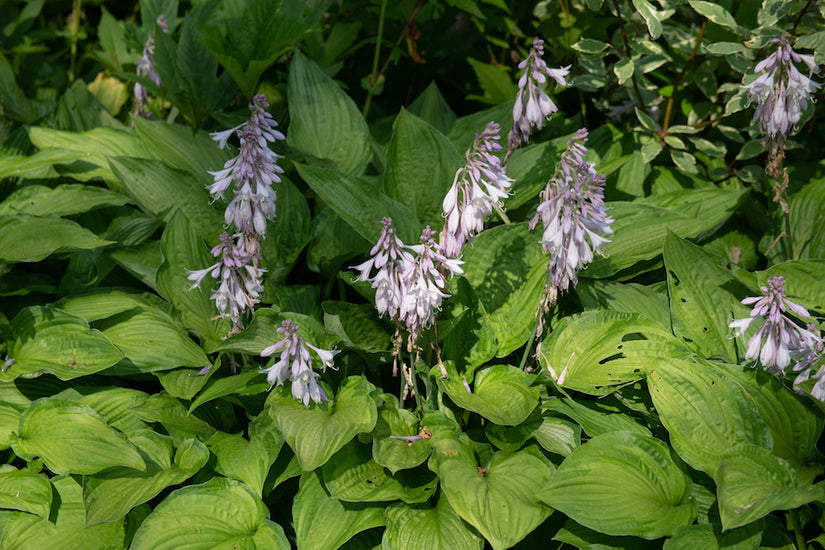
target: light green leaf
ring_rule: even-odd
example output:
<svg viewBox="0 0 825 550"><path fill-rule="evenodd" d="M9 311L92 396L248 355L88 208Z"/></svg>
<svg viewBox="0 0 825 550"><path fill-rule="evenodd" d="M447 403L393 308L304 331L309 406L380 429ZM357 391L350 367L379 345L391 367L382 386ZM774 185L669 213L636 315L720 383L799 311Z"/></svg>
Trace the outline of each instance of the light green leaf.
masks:
<svg viewBox="0 0 825 550"><path fill-rule="evenodd" d="M377 420L376 405L370 394L375 388L363 377L352 376L342 382L335 397L328 396L331 400L320 404L312 402L308 408L292 396L288 385L274 388L267 399L267 406L277 426L296 455L304 471L313 470L321 466L337 451L356 434L371 431Z"/></svg>
<svg viewBox="0 0 825 550"><path fill-rule="evenodd" d="M6 520L2 535L3 550L65 550L109 548L118 549L123 547L125 535L124 521L118 521L87 527L84 518L85 514L82 499L82 491L80 483L71 476L52 478L52 485L59 498L59 507L53 521L48 518L42 518L32 514L20 512L14 513Z"/></svg>
<svg viewBox="0 0 825 550"><path fill-rule="evenodd" d="M582 303L586 309L607 309L627 313L636 314L647 319L657 321L663 328L670 329L671 323L668 299L667 295L653 290L649 287L634 283L620 283L608 280L582 279L576 286L575 291Z"/></svg>
<svg viewBox="0 0 825 550"><path fill-rule="evenodd" d="M342 301L326 301L321 304L324 311L324 323L326 331L340 337L346 346L369 352L377 352L386 351L391 348L391 341L390 336L379 319L375 309L372 305L358 305Z"/></svg>
<svg viewBox="0 0 825 550"><path fill-rule="evenodd" d="M825 260L819 259L812 259L808 260L795 260L782 262L771 266L763 272L756 273L759 286L766 286L768 280L777 276L782 276L786 281L786 296L792 300L806 306L814 308L819 304L825 304L825 287L821 283L821 275L825 269Z"/></svg>
<svg viewBox="0 0 825 550"><path fill-rule="evenodd" d="M305 550L335 550L359 532L375 527L383 526L385 522L382 512L383 505L346 505L337 499L328 495L321 483L320 472L305 472L301 477L299 490L293 502L292 513L298 548Z"/></svg>
<svg viewBox="0 0 825 550"><path fill-rule="evenodd" d="M399 408L397 398L388 394L382 394L383 403L378 410L378 420L372 433L373 437L372 455L376 463L386 468L393 474L401 470L413 468L423 463L430 455L431 447L427 439L420 439L412 442L402 439L390 438L391 435L404 437L418 435L424 426L419 427L419 419L407 409Z"/></svg>
<svg viewBox="0 0 825 550"><path fill-rule="evenodd" d="M722 375L718 370L706 367L700 363L665 357L648 361L648 384L652 400L662 423L669 433L671 444L681 458L691 466L712 476L720 465L720 457L726 450L741 444L756 444L770 449L772 445L772 438L769 430L759 415L753 399L744 388L729 377Z"/></svg>
<svg viewBox="0 0 825 550"><path fill-rule="evenodd" d="M214 478L205 484L185 487L174 492L165 498L141 524L136 533L130 548L134 550L177 550L183 548L242 548L246 550L265 549L289 550L290 545L281 527L267 519L268 512L266 506L254 492L242 483L224 478Z"/></svg>
<svg viewBox="0 0 825 550"><path fill-rule="evenodd" d="M34 306L20 311L11 322L9 329L8 356L15 359L15 363L0 374L1 379L13 379L21 375L29 377L34 376L44 371L53 373L61 379L66 380L101 371L117 363L124 356L103 333L95 329L90 329L88 323L79 318L65 313L58 309Z"/></svg>
<svg viewBox="0 0 825 550"><path fill-rule="evenodd" d="M699 524L684 526L677 529L670 538L665 541L663 550L695 550L700 548L704 550L755 550L760 547L765 526L764 522L758 521L738 529L722 531L718 524Z"/></svg>
<svg viewBox="0 0 825 550"><path fill-rule="evenodd" d="M328 336L320 323L312 317L297 313L281 313L273 309L265 308L260 308L255 311L253 320L245 330L223 341L217 346L217 351L234 351L259 355L262 350L278 341L282 338L276 331L281 327L284 320L289 319L299 325L298 336L308 342L323 349L328 349L335 343L335 339Z"/></svg>
<svg viewBox="0 0 825 550"><path fill-rule="evenodd" d="M193 415L189 415L186 409L180 401L164 392L152 396L135 409L135 414L142 420L146 422L160 422L169 434L177 438L197 438L202 441L209 439L217 430L209 424Z"/></svg>
<svg viewBox="0 0 825 550"><path fill-rule="evenodd" d="M18 432L11 435L11 444L15 454L28 461L38 456L53 473L93 474L110 467L121 466L138 470L145 470L146 466L134 446L125 439L122 434L106 424L94 410L87 406L48 398L36 400L21 416Z"/></svg>
<svg viewBox="0 0 825 550"><path fill-rule="evenodd" d="M18 429L19 419L21 412L15 408L5 403L0 403L0 450L4 450L10 448L10 434Z"/></svg>
<svg viewBox="0 0 825 550"><path fill-rule="evenodd" d="M589 54L597 54L603 51L609 47L609 44L598 40L587 38L582 38L576 43L572 45L573 49L582 53Z"/></svg>
<svg viewBox="0 0 825 550"><path fill-rule="evenodd" d="M290 124L287 134L287 143L319 158L333 160L343 173L356 175L362 173L371 157L369 128L352 99L312 61L295 49L290 65L287 90L290 119Z"/></svg>
<svg viewBox="0 0 825 550"><path fill-rule="evenodd" d="M740 34L740 28L735 19L724 7L716 3L699 0L689 0L690 6L701 15L705 16L711 21L723 27L737 35Z"/></svg>
<svg viewBox="0 0 825 550"><path fill-rule="evenodd" d="M594 437L566 458L550 481L541 491L541 498L549 505L561 511L582 525L609 535L630 535L650 539L671 535L678 527L692 523L696 517L696 504L690 498L691 482L682 465L673 460L669 447L657 439L632 432L613 432Z"/></svg>
<svg viewBox="0 0 825 550"><path fill-rule="evenodd" d="M455 113L447 103L440 91L434 79L421 94L408 106L408 111L412 114L428 123L439 131L446 135L450 130L457 118Z"/></svg>
<svg viewBox="0 0 825 550"><path fill-rule="evenodd" d="M548 412L535 411L526 421L517 426L509 427L490 423L485 426L485 434L490 442L494 444L499 449L512 452L520 449L528 439L533 438L546 450L564 456L570 455L574 449L581 444L581 427L570 421L554 416Z"/></svg>
<svg viewBox="0 0 825 550"><path fill-rule="evenodd" d="M717 42L706 45L706 50L713 55L726 55L744 52L746 49L743 44L736 42Z"/></svg>
<svg viewBox="0 0 825 550"><path fill-rule="evenodd" d="M770 451L757 445L743 444L728 450L721 455L721 465L714 477L717 484L718 503L723 528L727 530L745 525L760 518L773 511L794 509L813 501L821 501L825 496L825 484L819 483L813 485L802 483L798 480L795 472L789 464L773 455Z"/></svg>
<svg viewBox="0 0 825 550"><path fill-rule="evenodd" d="M147 304L146 300L138 293L119 289L107 288L98 288L88 293L69 296L57 303L60 310L68 314L82 318L88 322L92 322L112 316Z"/></svg>
<svg viewBox="0 0 825 550"><path fill-rule="evenodd" d="M203 404L218 398L233 394L248 395L253 395L260 394L269 388L269 384L266 380L265 375L261 373L259 369L254 368L238 374L222 378L213 377L208 380L199 395L192 402L189 408L190 413L198 407Z"/></svg>
<svg viewBox="0 0 825 550"><path fill-rule="evenodd" d="M77 403L88 406L98 413L104 422L127 436L150 427L135 414L135 409L144 403L150 397L146 393L128 388L110 387L94 387L74 386L54 395L55 399Z"/></svg>
<svg viewBox="0 0 825 550"><path fill-rule="evenodd" d="M52 503L52 487L47 476L26 470L17 470L10 466L3 466L0 472L0 508L5 509L17 510L33 514L48 520Z"/></svg>
<svg viewBox="0 0 825 550"><path fill-rule="evenodd" d="M273 425L267 430L258 432L257 437L251 435L248 440L238 435L229 434L222 432L215 433L207 442L209 449L216 458L215 470L222 475L245 482L259 494L263 491L264 481L283 444L283 437ZM259 417L271 422L269 414L263 413Z"/></svg>
<svg viewBox="0 0 825 550"><path fill-rule="evenodd" d="M613 70L617 77L620 85L624 84L633 75L634 69L634 63L629 57L623 57L613 66Z"/></svg>
<svg viewBox="0 0 825 550"><path fill-rule="evenodd" d="M40 185L31 185L20 189L10 194L0 205L0 215L8 215L18 213L27 214L35 216L67 216L84 212L105 206L122 206L130 201L128 196L102 188L76 184L63 184L52 188Z"/></svg>
<svg viewBox="0 0 825 550"><path fill-rule="evenodd" d="M387 166L384 185L388 196L409 207L422 224L429 225L437 231L443 223L442 201L453 181L455 173L462 165L464 160L449 140L437 130L403 108L393 124L393 135L387 147Z"/></svg>
<svg viewBox="0 0 825 550"><path fill-rule="evenodd" d="M176 443L172 437L160 435L150 430L143 430L130 436L130 441L136 445L146 464L146 469L143 473L123 468L113 468L92 476L86 477L83 490L84 502L86 510L86 525L92 525L114 521L124 517L132 508L153 498L167 487L181 483L193 475L205 465L209 457L209 452L203 444L193 439L187 439Z"/></svg>
<svg viewBox="0 0 825 550"><path fill-rule="evenodd" d="M385 512L387 527L382 538L382 549L387 550L481 550L485 540L453 510L446 497L441 496L434 508L423 505L410 505L402 503L396 503L387 508Z"/></svg>
<svg viewBox="0 0 825 550"><path fill-rule="evenodd" d="M540 392L538 386L530 386L530 377L518 368L508 365L493 365L479 370L473 376L458 374L452 361L445 361L444 365L448 375L447 379L440 376L440 367L432 367L431 376L436 376L439 387L461 408L478 413L494 423L514 426L523 422L537 406ZM464 381L472 384L472 393L468 392L464 385Z"/></svg>
<svg viewBox="0 0 825 550"><path fill-rule="evenodd" d="M550 479L555 468L534 445L516 453L496 452L482 472L471 454L458 453L452 448L459 441L446 439L434 444L434 451L439 455L436 463L442 489L453 509L466 521L475 527L496 550L508 548L517 543L545 520L553 511L539 501L539 491Z"/></svg>
<svg viewBox="0 0 825 550"><path fill-rule="evenodd" d="M645 21L652 39L658 39L661 35L663 30L662 27L659 14L647 0L633 0L633 5Z"/></svg>
<svg viewBox="0 0 825 550"><path fill-rule="evenodd" d="M472 94L467 98L477 100L492 105L497 105L511 101L516 95L519 89L514 82L510 71L501 66L482 62L472 58L467 58L467 62L469 63L473 70L480 86L483 91L483 95Z"/></svg>
<svg viewBox="0 0 825 550"><path fill-rule="evenodd" d="M550 398L543 401L542 409L565 415L575 421L584 431L588 435L592 437L605 433L617 431L631 431L645 435L652 435L650 431L627 415L613 408L596 401L584 401L578 402L568 398Z"/></svg>
<svg viewBox="0 0 825 550"><path fill-rule="evenodd" d="M94 249L115 243L100 238L89 230L70 220L51 216L35 216L27 214L4 215L0 221L0 260L8 262L34 262L39 261L56 252L64 252L82 249Z"/></svg>

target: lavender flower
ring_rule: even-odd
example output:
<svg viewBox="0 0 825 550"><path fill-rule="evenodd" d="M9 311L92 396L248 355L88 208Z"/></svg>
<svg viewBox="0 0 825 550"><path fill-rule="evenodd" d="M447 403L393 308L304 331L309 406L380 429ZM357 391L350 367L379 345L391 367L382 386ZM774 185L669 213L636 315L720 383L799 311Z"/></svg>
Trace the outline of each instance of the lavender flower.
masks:
<svg viewBox="0 0 825 550"><path fill-rule="evenodd" d="M807 331L816 337L816 339L806 355L797 363L793 366L793 372L800 372L793 384L795 389L799 392L799 385L812 377L818 379L811 391L812 396L822 401L825 401L825 363L821 363L822 359L825 358L825 350L819 329L814 325L810 323L807 326Z"/></svg>
<svg viewBox="0 0 825 550"><path fill-rule="evenodd" d="M155 32L153 29L149 34L147 40L144 45L142 57L136 62L136 74L139 76L147 77L158 86L161 87L161 78L155 69L153 57L154 55L154 46ZM133 115L148 118L152 117L152 112L147 110L148 106L148 93L145 87L137 82L134 87L135 102ZM156 21L157 26L166 34L168 34L167 21L163 15L159 15Z"/></svg>
<svg viewBox="0 0 825 550"><path fill-rule="evenodd" d="M583 144L587 141L588 133L586 129L580 129L568 142L567 147L556 167L555 173L540 196L541 202L529 226L533 230L540 218L544 227L541 243L544 249L551 254L549 267L552 284L561 290L567 290L572 282L573 286L578 282L577 272L593 259L594 252L601 252L609 240L605 236L613 233L610 225L614 220L606 215L603 194L604 176L596 172L593 164L585 160L587 150Z"/></svg>
<svg viewBox="0 0 825 550"><path fill-rule="evenodd" d="M240 149L238 155L226 162L222 170L208 172L214 176L214 183L206 187L214 198L223 198L223 194L234 181L235 193L225 212L225 220L227 224L233 223L242 233L265 235L267 228L267 220L274 219L276 212L275 200L277 196L271 184L282 182L278 175L284 172L277 164L277 159L281 157L269 149L268 143L285 139L284 135L276 129L277 125L265 108L269 106L264 96L258 93L249 105L250 120L236 128L211 134L222 149L234 133L240 138Z"/></svg>
<svg viewBox="0 0 825 550"><path fill-rule="evenodd" d="M528 140L534 126L541 129L546 118L558 111L557 107L543 89L544 84L550 77L560 86L567 86L567 81L565 77L569 74L570 66L554 69L549 69L543 58L544 53L543 40L534 37L533 44L527 58L518 65L519 69L525 69L519 81L519 89L513 109L513 126L508 135L507 150L505 161L517 147Z"/></svg>
<svg viewBox="0 0 825 550"><path fill-rule="evenodd" d="M734 320L728 326L734 329L734 336L742 335L757 318L764 318L763 324L749 340L745 359L759 359L762 365L776 372L783 372L790 363L792 355L798 356L814 350L817 342L822 340L811 332L798 326L786 316L785 312L789 309L801 317L811 317L804 307L785 299L784 277L774 277L768 281L768 287L762 286L763 297L749 297L741 301L746 305L755 304L749 318Z"/></svg>
<svg viewBox="0 0 825 550"><path fill-rule="evenodd" d="M466 153L467 164L457 171L453 184L444 199L443 205L446 221L440 236L440 243L447 257L457 258L464 244L472 241L475 235L483 230L484 220L501 201L507 197L512 181L506 174L496 153L502 149L498 142L500 129L497 123L489 122L481 134L476 136L473 146Z"/></svg>
<svg viewBox="0 0 825 550"><path fill-rule="evenodd" d="M312 363L308 348L314 351L322 361L323 369L333 366L334 357L340 350L324 350L311 345L298 336L299 325L287 318L276 331L284 336L279 342L266 348L261 352L261 356L268 357L280 350L279 360L270 367L260 371L267 374L267 380L270 385L270 390L273 385L281 386L286 380L291 380L291 390L293 397L308 407L310 400L319 403L329 400L324 391L317 383L318 373L313 370Z"/></svg>
<svg viewBox="0 0 825 550"><path fill-rule="evenodd" d="M796 53L789 44L787 36L783 34L781 38L773 40L778 46L776 51L757 64L754 72L759 73L767 70L750 83L742 86L747 92L749 102L756 102L753 122L759 121L761 130L767 143L774 144L782 141L790 132L795 124L800 120L802 112L807 108L807 103L821 86L808 78L819 69L812 55L804 55ZM798 71L794 63L802 62L808 67L809 73L807 77Z"/></svg>
<svg viewBox="0 0 825 550"><path fill-rule="evenodd" d="M213 248L211 252L219 261L209 267L199 270L187 270L188 278L192 283L192 288L199 287L206 275L210 274L212 278L220 280L219 288L213 292L211 297L215 302L221 317L228 317L232 320L233 326L230 335L243 329L241 317L246 308L252 309L257 302L262 291L261 278L264 270L255 265L252 257L244 245L244 236L240 234L230 235L225 231L220 238L220 243Z"/></svg>

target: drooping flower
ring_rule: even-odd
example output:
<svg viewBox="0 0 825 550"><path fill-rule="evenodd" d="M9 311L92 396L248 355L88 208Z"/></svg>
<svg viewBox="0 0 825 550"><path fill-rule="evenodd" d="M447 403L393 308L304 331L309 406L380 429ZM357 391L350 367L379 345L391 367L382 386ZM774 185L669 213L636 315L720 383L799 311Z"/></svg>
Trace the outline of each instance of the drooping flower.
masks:
<svg viewBox="0 0 825 550"><path fill-rule="evenodd" d="M543 59L544 51L542 39L534 38L532 47L527 57L518 65L519 69L524 69L519 81L519 89L513 109L513 126L508 135L505 159L509 158L513 151L528 140L532 132L533 127L542 128L546 118L558 111L557 107L544 90L544 85L549 79L553 79L559 86L567 86L566 77L569 73L571 65L551 70Z"/></svg>
<svg viewBox="0 0 825 550"><path fill-rule="evenodd" d="M155 32L153 29L149 34L147 40L144 44L143 53L141 57L136 63L136 73L138 76L147 77L158 86L161 87L161 79L155 68L154 63ZM152 112L148 110L148 93L145 87L141 83L136 83L134 88L135 101L133 115L148 118L152 118ZM156 21L157 26L166 34L168 34L167 21L163 15L159 15Z"/></svg>
<svg viewBox="0 0 825 550"><path fill-rule="evenodd" d="M324 350L311 345L298 336L299 325L287 318L276 331L284 336L277 344L265 348L260 355L267 358L280 350L279 360L270 367L260 371L267 374L267 380L271 387L275 385L281 386L286 380L291 380L291 391L294 398L299 400L308 408L310 400L319 403L329 400L317 381L318 374L312 367L312 362L309 349L313 350L322 361L323 369L333 366L334 357L340 350Z"/></svg>
<svg viewBox="0 0 825 550"><path fill-rule="evenodd" d="M811 81L810 76L819 69L812 55L799 54L792 49L786 35L773 40L778 49L765 59L759 62L755 68L755 73L762 73L754 80L742 87L747 93L749 102L756 103L753 121L759 121L760 128L768 144L774 144L782 141L799 121L808 104L822 84ZM808 67L808 77L801 73L793 63L803 62Z"/></svg>
<svg viewBox="0 0 825 550"><path fill-rule="evenodd" d="M242 316L246 309L252 309L257 302L263 290L261 280L264 270L255 264L245 245L243 234L230 235L225 231L221 236L219 244L212 249L212 255L219 259L214 265L198 270L187 270L188 278L192 283L192 288L199 286L207 274L220 281L218 289L214 291L211 297L214 301L221 317L229 317L233 324L231 335L243 329Z"/></svg>
<svg viewBox="0 0 825 550"><path fill-rule="evenodd" d="M585 160L587 150L584 144L588 136L587 129L580 129L568 142L567 147L556 167L555 173L542 192L536 214L528 226L533 230L540 219L544 228L541 241L542 246L550 255L549 269L552 284L560 290L567 290L572 282L573 286L578 282L577 272L593 259L594 253L601 252L609 239L605 236L612 234L611 224L614 220L607 215L603 196L604 176L596 172L594 165Z"/></svg>
<svg viewBox="0 0 825 550"><path fill-rule="evenodd" d="M811 317L804 307L785 298L785 281L782 276L770 278L767 286L760 287L764 296L746 298L741 302L745 305L754 305L749 318L732 320L728 326L734 329L734 336L742 335L756 319L763 318L763 324L749 340L745 359L753 360L759 358L761 364L775 372L782 372L790 364L792 356L801 356L815 349L817 341L821 342L820 338L808 330L800 327L785 314L788 309L802 317Z"/></svg>
<svg viewBox="0 0 825 550"><path fill-rule="evenodd" d="M817 380L811 391L812 396L822 401L825 401L825 363L821 361L825 358L825 350L819 329L814 325L810 323L807 326L807 331L815 336L816 339L806 355L793 366L793 372L799 372L793 384L795 389L798 389L799 385L812 377Z"/></svg>
<svg viewBox="0 0 825 550"><path fill-rule="evenodd" d="M454 181L443 202L443 209L446 220L445 225L440 235L440 243L446 256L453 258L458 257L463 246L473 240L474 236L483 230L484 220L501 201L507 197L512 181L506 174L500 160L496 155L502 148L498 142L500 129L497 123L489 122L481 134L477 135L473 145L466 153L466 164L456 172Z"/></svg>
<svg viewBox="0 0 825 550"><path fill-rule="evenodd" d="M278 174L283 173L283 169L277 165L278 155L269 149L268 143L285 139L284 135L276 129L277 124L266 110L268 103L262 94L257 94L249 105L250 115L249 121L233 129L213 133L212 137L223 149L233 134L237 135L240 141L239 154L225 163L223 169L209 172L214 178L214 183L206 187L214 199L221 198L233 182L235 186L234 195L225 211L225 222L236 226L241 232L261 236L265 235L267 228L267 220L274 219L276 212L276 194L271 184L282 182Z"/></svg>

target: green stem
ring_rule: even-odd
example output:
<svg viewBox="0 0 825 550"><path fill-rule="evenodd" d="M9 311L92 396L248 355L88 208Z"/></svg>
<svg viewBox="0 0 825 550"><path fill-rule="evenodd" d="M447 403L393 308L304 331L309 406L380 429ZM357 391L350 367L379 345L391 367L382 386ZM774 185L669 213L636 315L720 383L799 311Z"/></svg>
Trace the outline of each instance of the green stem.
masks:
<svg viewBox="0 0 825 550"><path fill-rule="evenodd" d="M787 519L788 525L794 533L796 541L797 550L807 550L807 545L804 536L802 532L802 528L799 516L799 509L794 509L789 511L788 510Z"/></svg>
<svg viewBox="0 0 825 550"><path fill-rule="evenodd" d="M785 227L786 239L788 251L788 259L791 260L797 259L794 256L792 239L790 214L788 209L783 209L784 216L785 222ZM782 192L785 200L787 205L787 196L786 192Z"/></svg>
<svg viewBox="0 0 825 550"><path fill-rule="evenodd" d="M520 370L524 370L527 359L532 349L535 338L537 333L538 327L538 316L534 323L534 325L530 336L524 351L519 367Z"/></svg>
<svg viewBox="0 0 825 550"><path fill-rule="evenodd" d="M380 11L378 29L371 74L369 76L369 84L370 86L374 85L377 73L380 56L380 52L386 9L387 0L382 0ZM372 94L368 89L368 93L362 113L366 120L371 103Z"/></svg>
<svg viewBox="0 0 825 550"><path fill-rule="evenodd" d="M75 80L76 76L77 48L79 32L79 24L81 5L82 0L74 0L73 5L71 25L70 51L71 55L69 77L69 81L72 82Z"/></svg>

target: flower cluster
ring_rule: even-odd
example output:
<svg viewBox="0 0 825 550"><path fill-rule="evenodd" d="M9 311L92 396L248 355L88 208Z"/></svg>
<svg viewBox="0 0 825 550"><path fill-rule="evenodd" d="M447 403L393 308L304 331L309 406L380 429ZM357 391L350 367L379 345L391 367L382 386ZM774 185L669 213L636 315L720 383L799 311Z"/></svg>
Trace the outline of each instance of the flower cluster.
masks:
<svg viewBox="0 0 825 550"><path fill-rule="evenodd" d="M154 48L155 32L154 30L149 33L147 40L144 45L142 57L136 62L136 73L138 76L147 77L158 86L161 87L161 78L155 69L153 57L154 55ZM141 83L136 83L134 88L135 101L133 115L148 118L152 117L152 112L148 110L148 93L145 87ZM167 21L163 15L159 15L156 21L157 26L165 33L168 34Z"/></svg>
<svg viewBox="0 0 825 550"><path fill-rule="evenodd" d="M755 73L763 73L747 85L741 87L746 90L750 102L755 102L756 106L753 121L759 121L761 130L765 137L766 142L774 144L783 140L799 120L809 101L821 86L809 78L818 68L813 56L798 54L792 49L785 34L772 42L779 44L776 51L757 64ZM798 71L794 63L804 62L808 69L808 77Z"/></svg>
<svg viewBox="0 0 825 550"><path fill-rule="evenodd" d="M264 96L258 93L249 105L250 115L249 121L239 126L226 131L213 133L212 137L223 150L232 134L237 134L240 141L239 155L226 162L222 170L210 172L214 178L214 184L206 186L213 198L223 198L223 194L234 181L235 185L234 195L225 212L225 220L227 224L233 223L243 233L265 235L267 228L267 220L274 219L276 212L275 204L276 194L271 185L282 180L276 175L284 172L276 163L280 157L268 148L268 143L285 139L284 135L276 129L277 123L265 109L268 105Z"/></svg>
<svg viewBox="0 0 825 550"><path fill-rule="evenodd" d="M541 129L546 118L559 110L544 90L543 86L550 77L560 86L567 86L566 77L569 73L571 66L554 69L549 69L543 58L544 53L543 40L534 37L533 45L527 57L518 65L519 69L524 69L519 81L519 89L513 109L513 126L508 135L506 159L520 145L528 140L534 126Z"/></svg>
<svg viewBox="0 0 825 550"><path fill-rule="evenodd" d="M811 391L812 396L822 401L825 401L825 363L822 363L822 359L825 359L825 350L819 329L814 325L809 323L806 330L816 337L811 348L805 356L793 367L793 372L800 372L794 381L794 388L797 390L799 385L812 377L817 380Z"/></svg>
<svg viewBox="0 0 825 550"><path fill-rule="evenodd" d="M586 129L580 129L569 141L554 174L541 194L537 211L529 226L533 230L540 218L544 228L541 244L550 255L549 268L552 284L559 289L566 290L578 282L577 273L584 265L592 261L595 252L601 252L609 240L605 236L613 233L610 225L614 220L606 214L603 195L604 176L596 172L593 164L585 160L587 150L583 143L587 141L588 133Z"/></svg>
<svg viewBox="0 0 825 550"><path fill-rule="evenodd" d="M446 284L439 267L452 274L462 274L461 261L445 256L433 239L435 233L427 226L422 233L419 245L405 245L396 235L390 218L384 218L382 232L377 243L370 251L372 258L353 268L359 272L359 279L370 283L376 291L376 307L381 315L388 315L394 322L403 323L410 335L409 344L411 348L422 331L431 326L444 298L450 296L445 291ZM378 270L371 276L373 269Z"/></svg>
<svg viewBox="0 0 825 550"><path fill-rule="evenodd" d="M471 242L474 236L483 230L484 220L492 211L494 207L498 207L501 200L507 197L512 181L506 174L496 153L500 152L499 135L500 127L496 122L489 122L481 134L477 135L473 145L466 153L467 164L456 172L453 184L443 201L443 209L446 221L440 236L440 244L446 256L453 258L458 257L464 244Z"/></svg>
<svg viewBox="0 0 825 550"><path fill-rule="evenodd" d="M746 359L759 359L762 365L776 372L783 372L790 363L792 356L798 357L816 350L817 343L822 340L812 332L796 325L785 313L788 309L802 317L810 317L808 311L803 307L785 298L785 281L783 277L774 277L768 281L768 286L761 287L764 296L746 298L741 302L747 305L755 304L749 318L733 320L728 326L734 329L734 336L742 335L757 318L764 318L763 324L748 341Z"/></svg>
<svg viewBox="0 0 825 550"><path fill-rule="evenodd" d="M281 350L279 360L269 367L260 371L266 374L270 388L274 385L281 385L287 380L291 380L291 390L293 397L299 400L308 408L310 400L319 403L329 400L324 391L317 383L318 373L313 370L309 349L313 350L322 361L323 369L333 366L334 357L340 350L326 350L320 349L306 342L298 336L299 325L288 319L282 322L282 326L276 331L284 336L279 342L266 348L261 352L261 356L268 357Z"/></svg>
<svg viewBox="0 0 825 550"><path fill-rule="evenodd" d="M261 284L262 270L253 261L253 255L248 252L243 234L230 235L225 231L221 236L219 244L214 247L211 252L219 261L209 267L199 270L187 270L188 278L192 283L192 288L199 287L206 275L210 274L212 278L220 280L220 284L211 297L215 302L221 317L229 317L233 324L231 335L243 329L241 317L245 310L254 308L263 289Z"/></svg>

